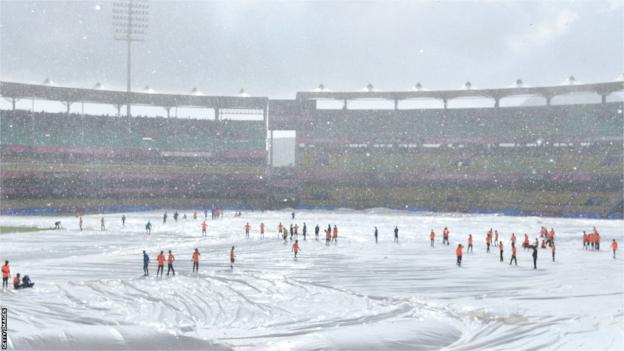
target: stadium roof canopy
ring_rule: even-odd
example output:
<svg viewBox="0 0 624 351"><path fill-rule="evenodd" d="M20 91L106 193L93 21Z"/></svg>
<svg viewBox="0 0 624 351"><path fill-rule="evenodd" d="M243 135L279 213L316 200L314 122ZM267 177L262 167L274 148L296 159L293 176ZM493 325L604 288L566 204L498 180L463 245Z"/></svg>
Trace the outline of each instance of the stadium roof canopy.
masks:
<svg viewBox="0 0 624 351"><path fill-rule="evenodd" d="M151 93L128 92L97 89L87 89L63 87L48 85L27 84L1 81L0 86L0 95L9 98L19 99L28 98L66 102L85 102L118 105L124 105L129 102L134 105L149 105L165 107L186 106L214 108L249 109L265 109L269 99L265 97L212 96Z"/></svg>
<svg viewBox="0 0 624 351"><path fill-rule="evenodd" d="M318 99L332 99L341 100L364 99L371 99L402 100L420 98L432 98L446 101L457 98L468 97L482 97L491 98L497 101L502 98L517 95L535 95L542 96L548 101L553 97L564 94L585 92L596 93L602 96L606 96L617 91L624 90L624 82L620 81L613 82L586 84L576 84L540 87L521 87L493 89L438 90L440 91L421 90L415 91L392 91L382 92L378 91L338 92L321 91L307 92L301 92L297 93L297 99L301 100Z"/></svg>
<svg viewBox="0 0 624 351"><path fill-rule="evenodd" d="M86 102L117 105L118 106L128 103L135 105L148 105L165 107L188 106L221 109L225 108L238 109L266 109L269 99L265 97L215 96L207 96L191 94L171 94L140 92L128 92L97 89L89 89L62 87L50 85L30 84L0 81L0 95L8 98L17 99L31 98L65 102ZM420 98L432 98L446 101L457 98L468 97L482 97L494 99L497 106L499 100L505 97L520 95L533 95L542 96L549 102L555 96L573 93L595 93L602 96L604 101L608 95L614 92L624 90L624 82L620 81L613 82L535 87L522 87L491 89L442 90L432 91L428 90L410 91L359 91L351 92L347 91L333 92L327 91L297 92L297 100L332 99L338 100L371 99L402 100Z"/></svg>

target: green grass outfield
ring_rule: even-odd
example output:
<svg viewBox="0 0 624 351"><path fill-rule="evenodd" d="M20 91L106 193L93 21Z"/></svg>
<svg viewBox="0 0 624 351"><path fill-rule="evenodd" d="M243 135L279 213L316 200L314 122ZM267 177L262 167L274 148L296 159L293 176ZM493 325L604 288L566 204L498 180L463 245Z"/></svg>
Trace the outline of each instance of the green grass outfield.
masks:
<svg viewBox="0 0 624 351"><path fill-rule="evenodd" d="M7 226L0 226L0 234L19 233L40 231L48 229L48 228L27 227Z"/></svg>

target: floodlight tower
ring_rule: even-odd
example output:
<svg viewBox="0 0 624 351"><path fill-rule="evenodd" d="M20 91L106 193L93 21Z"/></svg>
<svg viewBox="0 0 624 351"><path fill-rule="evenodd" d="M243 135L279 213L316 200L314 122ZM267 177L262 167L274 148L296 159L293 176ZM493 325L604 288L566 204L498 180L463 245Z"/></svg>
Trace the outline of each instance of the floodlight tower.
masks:
<svg viewBox="0 0 624 351"><path fill-rule="evenodd" d="M140 42L144 41L144 37L148 26L149 7L148 0L118 0L113 2L112 17L112 22L115 40L127 42L127 93L131 93L131 48L132 42ZM127 108L127 117L131 117L131 107L128 95Z"/></svg>

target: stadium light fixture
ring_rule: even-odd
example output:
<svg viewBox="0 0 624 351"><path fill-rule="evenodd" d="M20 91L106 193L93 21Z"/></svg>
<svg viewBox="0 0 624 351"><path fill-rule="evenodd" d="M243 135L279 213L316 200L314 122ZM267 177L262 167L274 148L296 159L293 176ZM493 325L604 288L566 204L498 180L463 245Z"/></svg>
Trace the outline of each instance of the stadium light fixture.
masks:
<svg viewBox="0 0 624 351"><path fill-rule="evenodd" d="M46 78L42 83L42 85L46 85L50 86L54 85L54 83L50 78Z"/></svg>
<svg viewBox="0 0 624 351"><path fill-rule="evenodd" d="M322 83L317 87L312 90L314 92L321 92L328 91L325 88L324 84Z"/></svg>
<svg viewBox="0 0 624 351"><path fill-rule="evenodd" d="M464 86L466 90L471 90L472 86L472 85L470 81L467 81Z"/></svg>
<svg viewBox="0 0 624 351"><path fill-rule="evenodd" d="M246 92L244 88L241 88L239 91L238 96L241 97L248 97L251 96L247 93Z"/></svg>
<svg viewBox="0 0 624 351"><path fill-rule="evenodd" d="M145 91L143 92L150 93L154 93L154 90L149 87L149 85L146 85L143 90Z"/></svg>
<svg viewBox="0 0 624 351"><path fill-rule="evenodd" d="M520 88L523 87L524 83L523 83L522 79L517 79L516 82L516 87Z"/></svg>
<svg viewBox="0 0 624 351"><path fill-rule="evenodd" d="M97 83L93 86L93 89L99 90L104 88L103 87L101 83L99 82L95 82Z"/></svg>
<svg viewBox="0 0 624 351"><path fill-rule="evenodd" d="M417 91L421 91L422 89L422 84L419 82L418 81L414 87L414 90Z"/></svg>
<svg viewBox="0 0 624 351"><path fill-rule="evenodd" d="M147 0L117 0L113 2L112 15L112 23L115 40L127 42L127 92L131 93L131 46L133 42L143 42L145 34L148 27L149 5ZM127 116L131 117L131 106L128 100L127 107Z"/></svg>
<svg viewBox="0 0 624 351"><path fill-rule="evenodd" d="M576 80L574 76L572 75L568 78L567 82L569 85L573 85L576 84Z"/></svg>
<svg viewBox="0 0 624 351"><path fill-rule="evenodd" d="M326 88L324 84L322 83L317 87L312 90L314 92L330 92L331 90Z"/></svg>
<svg viewBox="0 0 624 351"><path fill-rule="evenodd" d="M197 96L199 96L203 94L195 87L191 90L191 94Z"/></svg>
<svg viewBox="0 0 624 351"><path fill-rule="evenodd" d="M374 87L370 82L369 84L367 84L366 89L368 92L372 92L374 91Z"/></svg>

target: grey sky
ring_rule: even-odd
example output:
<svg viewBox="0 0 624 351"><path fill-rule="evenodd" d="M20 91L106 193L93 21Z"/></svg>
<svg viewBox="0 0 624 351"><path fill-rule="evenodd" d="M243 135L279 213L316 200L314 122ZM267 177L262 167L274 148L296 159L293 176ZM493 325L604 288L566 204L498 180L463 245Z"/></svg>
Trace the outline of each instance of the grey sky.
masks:
<svg viewBox="0 0 624 351"><path fill-rule="evenodd" d="M204 93L234 95L243 86L251 95L293 98L296 91L309 90L321 83L332 90L359 90L370 82L381 90L407 90L419 80L426 87L434 89L460 88L467 79L476 87L508 87L518 77L530 85L560 84L572 73L581 82L611 81L624 71L624 1L491 1L150 1L150 25L146 42L135 45L133 88L140 91L147 84L156 91L187 93L195 86ZM39 83L48 76L60 85L90 87L98 80L110 88L125 88L125 46L113 40L110 1L2 1L0 8L0 75L3 80Z"/></svg>

